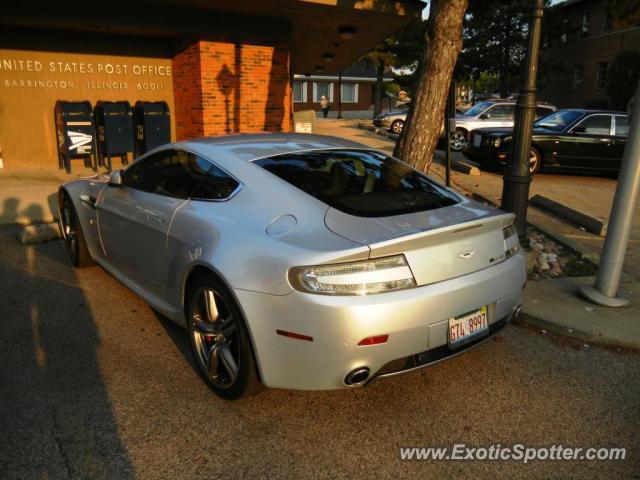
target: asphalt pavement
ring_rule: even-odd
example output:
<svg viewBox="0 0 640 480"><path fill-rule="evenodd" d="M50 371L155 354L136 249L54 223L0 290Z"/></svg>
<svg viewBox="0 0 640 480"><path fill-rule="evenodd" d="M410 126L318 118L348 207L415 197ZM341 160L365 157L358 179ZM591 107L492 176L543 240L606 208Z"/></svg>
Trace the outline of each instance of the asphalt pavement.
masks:
<svg viewBox="0 0 640 480"><path fill-rule="evenodd" d="M16 243L17 226L0 227L0 406L0 477L8 479L41 478L372 478L638 478L640 467L640 417L637 404L640 393L639 355L635 353L597 348L552 337L520 325L510 325L494 339L461 356L416 372L375 382L366 388L326 392L266 390L254 397L233 403L218 399L198 377L183 330L155 313L141 300L97 266L74 272L59 240L26 246ZM530 446L627 447L625 461L536 461L526 464L494 461L400 461L399 447L451 446L461 442L471 446L524 444Z"/></svg>

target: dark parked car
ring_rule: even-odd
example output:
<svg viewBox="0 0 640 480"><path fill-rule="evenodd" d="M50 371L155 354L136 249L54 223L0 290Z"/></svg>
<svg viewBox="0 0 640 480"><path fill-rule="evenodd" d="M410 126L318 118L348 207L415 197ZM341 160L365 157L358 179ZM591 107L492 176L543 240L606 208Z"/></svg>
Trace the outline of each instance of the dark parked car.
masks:
<svg viewBox="0 0 640 480"><path fill-rule="evenodd" d="M534 123L530 161L530 170L533 175L541 169L549 170L618 172L629 130L628 116L625 112L613 111L577 109L562 109L541 118ZM485 128L474 130L464 153L476 161L495 166L504 166L511 146L512 128Z"/></svg>

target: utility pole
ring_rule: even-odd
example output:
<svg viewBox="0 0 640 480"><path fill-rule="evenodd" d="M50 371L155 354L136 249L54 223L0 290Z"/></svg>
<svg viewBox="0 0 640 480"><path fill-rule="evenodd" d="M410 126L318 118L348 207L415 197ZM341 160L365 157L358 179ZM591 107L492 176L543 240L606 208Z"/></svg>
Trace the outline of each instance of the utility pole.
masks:
<svg viewBox="0 0 640 480"><path fill-rule="evenodd" d="M502 209L516 214L515 226L522 244L527 245L526 222L529 188L531 180L529 169L531 146L532 127L535 118L536 100L536 80L538 69L538 60L542 21L544 6L544 0L533 0L532 13L529 25L528 46L523 67L522 80L515 110L515 118L512 145L507 161L507 170L503 179Z"/></svg>
<svg viewBox="0 0 640 480"><path fill-rule="evenodd" d="M617 296L624 259L626 253L634 212L640 189L640 79L636 90L634 106L629 119L631 123L628 139L623 156L606 236L594 286L581 286L578 291L582 296L591 302L602 306L617 307L626 306L631 300Z"/></svg>
<svg viewBox="0 0 640 480"><path fill-rule="evenodd" d="M342 95L342 69L339 73L338 86L338 106L337 119L342 119L342 103L341 99Z"/></svg>
<svg viewBox="0 0 640 480"><path fill-rule="evenodd" d="M450 175L451 169L451 147L450 140L452 128L455 132L455 114L456 92L456 84L455 80L452 80L448 94L444 120L445 124L446 152L445 177L446 184L449 188L451 185L451 179Z"/></svg>

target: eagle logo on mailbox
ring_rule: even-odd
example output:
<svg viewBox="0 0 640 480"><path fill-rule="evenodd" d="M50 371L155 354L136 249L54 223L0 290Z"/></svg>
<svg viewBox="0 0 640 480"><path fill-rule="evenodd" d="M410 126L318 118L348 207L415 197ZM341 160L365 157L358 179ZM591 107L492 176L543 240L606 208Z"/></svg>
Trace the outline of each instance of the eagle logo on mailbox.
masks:
<svg viewBox="0 0 640 480"><path fill-rule="evenodd" d="M93 141L93 136L85 133L72 131L67 131L67 134L71 143L69 150L77 149L79 151L83 151L86 149L81 149L79 148L89 144Z"/></svg>

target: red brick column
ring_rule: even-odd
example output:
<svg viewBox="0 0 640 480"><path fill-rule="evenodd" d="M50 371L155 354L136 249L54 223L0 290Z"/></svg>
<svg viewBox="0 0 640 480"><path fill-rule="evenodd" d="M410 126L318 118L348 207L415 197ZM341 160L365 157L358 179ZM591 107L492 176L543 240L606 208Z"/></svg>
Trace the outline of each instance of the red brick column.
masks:
<svg viewBox="0 0 640 480"><path fill-rule="evenodd" d="M289 51L287 45L259 45L215 40L198 40L173 57L174 112L177 140L181 140L203 136L240 132L291 131L292 104L289 62Z"/></svg>

